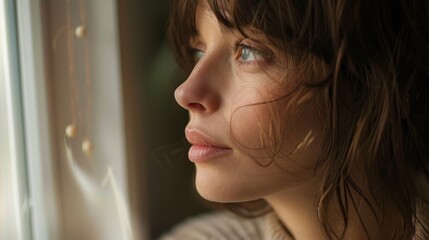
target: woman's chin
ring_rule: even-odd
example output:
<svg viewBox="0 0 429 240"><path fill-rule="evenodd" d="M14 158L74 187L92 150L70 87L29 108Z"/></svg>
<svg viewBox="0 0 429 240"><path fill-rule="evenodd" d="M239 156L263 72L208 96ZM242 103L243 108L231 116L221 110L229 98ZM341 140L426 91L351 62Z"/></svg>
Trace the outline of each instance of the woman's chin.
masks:
<svg viewBox="0 0 429 240"><path fill-rule="evenodd" d="M200 196L204 199L211 202L222 203L229 203L244 202L251 201L254 199L250 199L242 197L231 195L220 194L219 192L209 192L197 190Z"/></svg>
<svg viewBox="0 0 429 240"><path fill-rule="evenodd" d="M217 187L215 183L207 184L203 182L199 182L197 179L196 184L196 189L199 195L203 198L209 201L213 202L224 203L245 202L254 200L260 198L260 196L250 196L249 192L244 192L241 188L236 189L232 186L223 185Z"/></svg>

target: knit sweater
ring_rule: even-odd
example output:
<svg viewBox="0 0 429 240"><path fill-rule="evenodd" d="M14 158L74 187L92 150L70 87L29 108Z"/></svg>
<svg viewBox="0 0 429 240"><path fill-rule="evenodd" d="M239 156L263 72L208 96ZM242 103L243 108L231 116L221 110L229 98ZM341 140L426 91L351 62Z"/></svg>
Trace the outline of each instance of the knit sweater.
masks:
<svg viewBox="0 0 429 240"><path fill-rule="evenodd" d="M272 213L256 218L243 218L235 215L232 213L223 211L221 212L216 212L196 217L186 221L173 229L172 232L162 236L160 240L245 240L292 240L289 234L285 231L276 214Z"/></svg>
<svg viewBox="0 0 429 240"><path fill-rule="evenodd" d="M283 226L276 214L273 212L261 217L248 219L237 216L232 213L221 211L207 214L190 219L176 227L170 232L161 237L160 240L291 240L293 239ZM421 222L426 226L429 226L429 211L428 206L420 206L418 217ZM416 233L413 240L429 240L429 235L421 225L417 224Z"/></svg>

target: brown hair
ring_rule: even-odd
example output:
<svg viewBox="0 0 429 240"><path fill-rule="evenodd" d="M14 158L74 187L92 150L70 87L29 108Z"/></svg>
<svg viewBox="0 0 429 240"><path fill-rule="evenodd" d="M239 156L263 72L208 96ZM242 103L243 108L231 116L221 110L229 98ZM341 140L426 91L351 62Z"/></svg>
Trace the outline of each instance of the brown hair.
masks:
<svg viewBox="0 0 429 240"><path fill-rule="evenodd" d="M344 239L343 235L336 233L328 220L330 207L334 201L339 202L344 223L344 234L349 219L348 204L356 205L351 193L358 193L364 199L374 199L376 204L370 208L394 213L392 239L411 239L419 222L416 218L416 203L420 193L415 182L417 175L423 175L428 181L429 117L429 2L416 0L325 0L321 1L309 0L216 0L207 2L221 24L228 28L234 28L251 37L250 29L256 29L266 34L271 43L286 53L298 56L312 56L323 61L329 72L328 76L316 84L304 83L307 88L326 87L329 93L325 100L329 113L324 135L322 153L316 168L325 174L321 186L318 213L321 224L327 239ZM194 65L189 40L195 33L195 16L198 0L173 0L171 6L171 17L168 30L173 50L180 65L189 73ZM350 177L351 167L355 161L364 161L364 168L370 191L369 195L364 194ZM345 97L344 88L348 88L350 95ZM298 67L309 68L301 61ZM385 215L378 216L381 225ZM308 75L301 78L308 79Z"/></svg>

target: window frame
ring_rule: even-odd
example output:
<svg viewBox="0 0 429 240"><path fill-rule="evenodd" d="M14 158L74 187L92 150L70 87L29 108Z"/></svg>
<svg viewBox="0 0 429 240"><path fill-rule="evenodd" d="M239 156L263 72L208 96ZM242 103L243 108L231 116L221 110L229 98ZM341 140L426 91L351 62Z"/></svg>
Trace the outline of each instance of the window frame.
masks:
<svg viewBox="0 0 429 240"><path fill-rule="evenodd" d="M27 172L29 192L31 198L31 217L32 239L38 240L49 239L58 239L60 228L60 210L58 201L57 180L56 168L53 156L50 111L48 101L48 95L47 91L48 87L46 69L46 58L44 50L42 12L40 7L43 5L44 1L38 0L22 0L16 1L16 5L19 51L19 61L21 77L23 110L24 114L25 141L27 165L29 170Z"/></svg>
<svg viewBox="0 0 429 240"><path fill-rule="evenodd" d="M22 87L20 79L20 61L18 41L18 28L16 16L16 8L15 1L11 0L0 1L0 45L0 133L0 149L0 190L1 194L0 217L0 239L31 239L32 234L31 227L31 199L28 190L27 172L26 159L25 132L22 103Z"/></svg>

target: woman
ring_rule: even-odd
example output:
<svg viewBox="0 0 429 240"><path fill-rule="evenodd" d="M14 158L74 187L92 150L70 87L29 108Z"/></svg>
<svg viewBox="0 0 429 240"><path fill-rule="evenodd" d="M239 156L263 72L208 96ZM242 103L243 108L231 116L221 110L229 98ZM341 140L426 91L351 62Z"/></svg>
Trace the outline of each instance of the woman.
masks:
<svg viewBox="0 0 429 240"><path fill-rule="evenodd" d="M426 195L428 188L428 122L429 12L429 3L425 1L393 0L378 1L334 0L319 1L307 0L212 0L173 0L169 32L179 64L189 73L189 77L175 92L176 101L190 113L190 120L185 130L186 138L191 144L188 157L196 166L196 188L200 195L207 200L224 203L240 215L253 215L254 219L239 218L225 212L215 213L191 220L164 236L164 239L359 239L429 239L428 200Z"/></svg>

